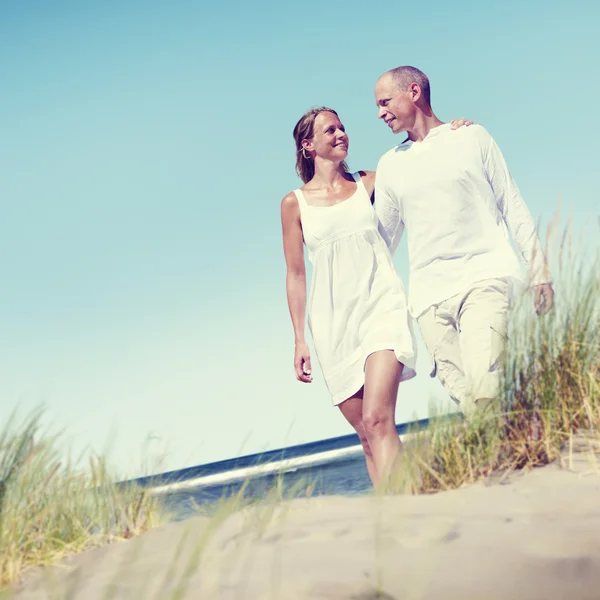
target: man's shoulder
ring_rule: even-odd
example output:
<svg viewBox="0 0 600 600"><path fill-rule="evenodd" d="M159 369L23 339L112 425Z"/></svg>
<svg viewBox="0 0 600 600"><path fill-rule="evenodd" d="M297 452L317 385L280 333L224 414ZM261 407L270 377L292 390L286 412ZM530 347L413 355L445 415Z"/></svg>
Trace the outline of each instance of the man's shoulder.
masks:
<svg viewBox="0 0 600 600"><path fill-rule="evenodd" d="M448 132L451 135L457 135L461 139L477 141L479 143L487 143L492 137L485 127L479 124L473 124L469 126L463 126L456 130L452 130Z"/></svg>

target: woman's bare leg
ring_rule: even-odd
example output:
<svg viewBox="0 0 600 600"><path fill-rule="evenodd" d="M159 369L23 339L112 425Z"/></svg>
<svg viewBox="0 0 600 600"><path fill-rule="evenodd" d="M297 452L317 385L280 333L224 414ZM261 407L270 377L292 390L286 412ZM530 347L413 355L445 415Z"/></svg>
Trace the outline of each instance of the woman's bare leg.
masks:
<svg viewBox="0 0 600 600"><path fill-rule="evenodd" d="M361 444L364 450L367 469L371 480L374 486L377 485L377 473L373 459L372 453L367 439L362 417L363 409L363 390L361 389L357 394L338 405L341 412L346 419L358 434Z"/></svg>
<svg viewBox="0 0 600 600"><path fill-rule="evenodd" d="M403 366L397 359L393 350L382 350L372 354L367 358L365 383L363 395L362 419L368 443L373 457L377 480L379 484L387 482L393 469L396 465L402 451L402 446L396 429L395 418L395 412L398 389Z"/></svg>

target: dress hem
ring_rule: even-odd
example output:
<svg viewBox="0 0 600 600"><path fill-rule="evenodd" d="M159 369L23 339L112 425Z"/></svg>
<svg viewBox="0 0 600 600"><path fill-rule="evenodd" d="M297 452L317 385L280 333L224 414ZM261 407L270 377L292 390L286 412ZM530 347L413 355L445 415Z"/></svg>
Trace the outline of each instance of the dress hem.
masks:
<svg viewBox="0 0 600 600"><path fill-rule="evenodd" d="M370 355L376 352L384 350L389 350L393 351L398 361L403 364L403 368L400 383L413 379L417 374L415 368L416 357L414 353L410 354L406 354L396 349L394 344L378 344L374 345L370 345L367 352L361 352L359 357L346 368L350 369L362 360L363 366L361 373L353 380L354 383L345 387L344 391L335 394L331 393L332 401L333 406L337 406L355 395L364 385L366 361Z"/></svg>

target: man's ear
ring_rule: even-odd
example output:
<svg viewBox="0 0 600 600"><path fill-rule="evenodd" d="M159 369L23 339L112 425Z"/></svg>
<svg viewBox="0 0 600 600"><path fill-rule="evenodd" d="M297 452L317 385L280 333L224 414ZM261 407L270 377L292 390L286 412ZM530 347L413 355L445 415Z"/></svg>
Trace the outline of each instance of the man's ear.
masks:
<svg viewBox="0 0 600 600"><path fill-rule="evenodd" d="M417 102L421 97L422 95L422 91L418 83L414 82L409 86L409 92L411 95L411 99L413 102Z"/></svg>

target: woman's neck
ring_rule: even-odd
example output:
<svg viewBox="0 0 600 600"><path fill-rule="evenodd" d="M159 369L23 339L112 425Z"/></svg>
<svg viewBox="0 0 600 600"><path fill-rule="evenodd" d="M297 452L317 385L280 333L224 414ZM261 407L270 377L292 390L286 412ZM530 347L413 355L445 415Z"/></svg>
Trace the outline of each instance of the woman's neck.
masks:
<svg viewBox="0 0 600 600"><path fill-rule="evenodd" d="M324 161L317 159L315 166L315 173L311 182L315 187L325 189L332 189L338 187L341 182L346 180L347 177L341 163L337 163L329 161Z"/></svg>

